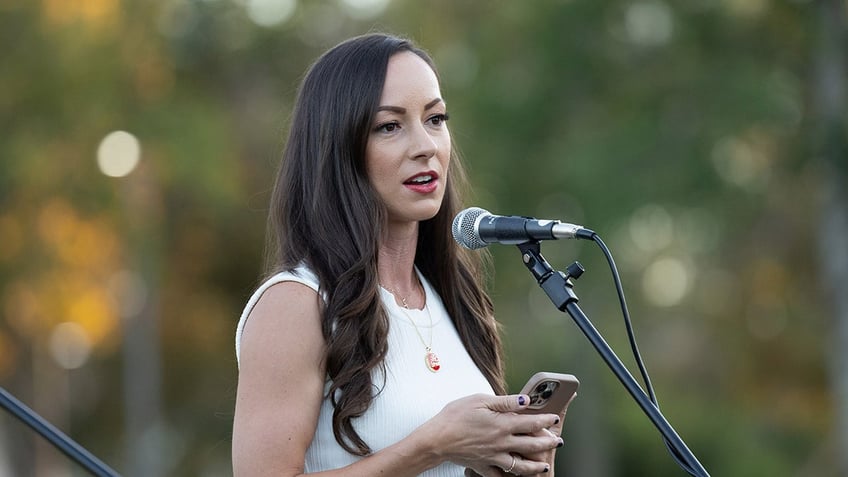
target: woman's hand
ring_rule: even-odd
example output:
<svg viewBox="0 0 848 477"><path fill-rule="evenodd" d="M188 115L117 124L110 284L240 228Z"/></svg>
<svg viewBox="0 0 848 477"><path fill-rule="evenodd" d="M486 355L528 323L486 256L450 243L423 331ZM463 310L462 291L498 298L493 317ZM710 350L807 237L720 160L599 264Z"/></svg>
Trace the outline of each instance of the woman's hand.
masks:
<svg viewBox="0 0 848 477"><path fill-rule="evenodd" d="M529 397L525 395L494 396L477 394L451 402L438 414L421 427L438 441L432 444L443 460L451 461L472 470L482 477L503 477L507 468L513 475L534 475L550 471L551 463L544 458L537 460L535 456L546 457L561 443L561 438L545 430L557 426L561 429L561 417L554 414L520 414L529 405Z"/></svg>
<svg viewBox="0 0 848 477"><path fill-rule="evenodd" d="M538 432L542 435L552 436L558 439L559 444L555 448L542 453L531 454L524 457L536 460L546 461L550 467L550 472L543 474L547 477L553 477L554 473L554 462L556 449L562 446L564 441L561 437L566 414L568 407L572 400L576 397L577 393L574 393L569 400L559 412L559 422L549 428L544 429Z"/></svg>

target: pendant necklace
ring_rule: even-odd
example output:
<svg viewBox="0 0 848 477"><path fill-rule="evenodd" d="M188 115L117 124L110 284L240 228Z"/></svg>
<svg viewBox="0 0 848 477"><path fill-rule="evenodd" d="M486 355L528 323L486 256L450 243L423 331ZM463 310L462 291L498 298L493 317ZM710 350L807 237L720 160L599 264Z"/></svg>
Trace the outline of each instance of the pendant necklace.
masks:
<svg viewBox="0 0 848 477"><path fill-rule="evenodd" d="M414 320L408 312L410 309L406 297L401 296L393 289L381 284L380 285L401 301L401 311L413 326L415 332L425 349L425 354L424 359L427 369L435 373L441 368L440 359L432 349L433 329L432 317L429 309L429 305L426 298L426 289L425 292L425 304L424 308L427 314L429 323L429 343L425 341Z"/></svg>

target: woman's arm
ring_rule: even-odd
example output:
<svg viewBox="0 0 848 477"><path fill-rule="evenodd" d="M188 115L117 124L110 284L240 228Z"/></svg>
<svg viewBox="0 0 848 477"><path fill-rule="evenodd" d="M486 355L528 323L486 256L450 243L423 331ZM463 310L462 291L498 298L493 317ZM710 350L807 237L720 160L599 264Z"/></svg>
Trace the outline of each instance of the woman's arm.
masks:
<svg viewBox="0 0 848 477"><path fill-rule="evenodd" d="M273 475L292 476L303 473L304 456L314 433L322 400L324 385L324 370L322 364L324 342L321 331L319 297L315 291L297 282L283 282L272 286L263 294L249 315L241 338L238 386L233 429L232 455L235 476Z"/></svg>
<svg viewBox="0 0 848 477"><path fill-rule="evenodd" d="M242 335L239 379L233 431L233 464L235 477L274 475L291 477L303 474L305 454L314 434L323 397L325 374L322 360L325 345L320 324L320 299L314 290L294 282L284 282L270 287L263 295L251 313ZM556 424L559 418L555 415L525 415L516 413L527 405L519 402L519 396L473 395L450 403L439 413L402 440L345 468L319 473L323 476L374 475L415 476L448 460L473 469L485 477L502 475L497 467L508 468L512 459L510 453L533 455L555 448L560 440L540 431ZM512 471L517 474L542 473L549 464L543 461L521 460Z"/></svg>

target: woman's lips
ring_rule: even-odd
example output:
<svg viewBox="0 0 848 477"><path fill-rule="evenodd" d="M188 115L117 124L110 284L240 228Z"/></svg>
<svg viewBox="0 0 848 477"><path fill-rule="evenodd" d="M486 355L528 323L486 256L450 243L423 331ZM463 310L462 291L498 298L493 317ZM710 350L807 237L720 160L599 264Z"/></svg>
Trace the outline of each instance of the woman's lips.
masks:
<svg viewBox="0 0 848 477"><path fill-rule="evenodd" d="M438 175L432 172L429 172L416 175L404 182L404 186L415 192L423 194L429 194L436 190L438 186Z"/></svg>

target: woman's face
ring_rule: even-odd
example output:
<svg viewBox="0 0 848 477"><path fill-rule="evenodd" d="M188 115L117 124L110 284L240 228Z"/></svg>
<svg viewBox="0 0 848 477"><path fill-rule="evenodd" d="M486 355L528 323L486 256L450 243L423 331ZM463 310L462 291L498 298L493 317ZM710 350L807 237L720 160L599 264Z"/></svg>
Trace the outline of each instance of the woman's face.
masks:
<svg viewBox="0 0 848 477"><path fill-rule="evenodd" d="M419 221L432 218L439 211L446 188L451 148L450 136L446 122L446 106L441 97L438 81L434 72L424 60L409 51L396 54L389 59L385 82L377 111L366 146L366 167L369 180L387 209L389 222Z"/></svg>

